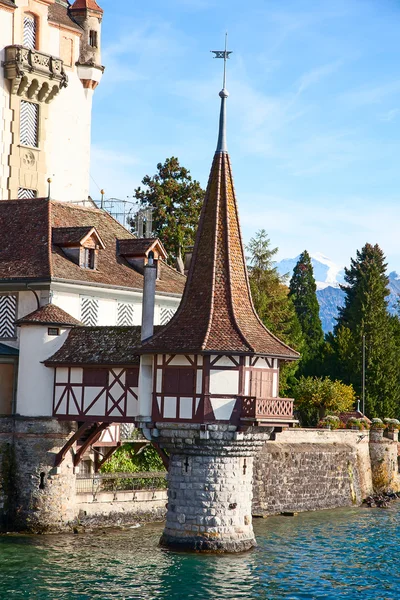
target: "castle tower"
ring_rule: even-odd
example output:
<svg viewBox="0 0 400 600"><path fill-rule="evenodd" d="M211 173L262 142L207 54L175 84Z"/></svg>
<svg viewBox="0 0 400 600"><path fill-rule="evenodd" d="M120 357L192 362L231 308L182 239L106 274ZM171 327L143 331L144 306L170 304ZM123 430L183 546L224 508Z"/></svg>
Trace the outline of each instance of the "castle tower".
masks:
<svg viewBox="0 0 400 600"><path fill-rule="evenodd" d="M139 384L142 425L158 444L170 454L167 522L161 541L164 546L199 551L237 552L249 549L255 545L251 514L253 457L275 428L293 425L293 400L278 397L280 361L296 360L299 355L269 332L258 318L252 302L239 223L237 206L226 142L226 103L228 95L225 84L220 93L221 103L218 141L207 188L188 277L182 301L175 315L162 331L143 342ZM226 62L230 53L226 50L215 54Z"/></svg>
<svg viewBox="0 0 400 600"><path fill-rule="evenodd" d="M0 0L0 29L2 33L0 47L0 200L42 197L48 196L48 178L52 179L51 194L56 200L82 203L88 199L89 185L91 119L93 91L101 79L104 68L100 64L100 32L103 10L92 0L79 0L72 6L66 0L21 0L16 3L10 0Z"/></svg>

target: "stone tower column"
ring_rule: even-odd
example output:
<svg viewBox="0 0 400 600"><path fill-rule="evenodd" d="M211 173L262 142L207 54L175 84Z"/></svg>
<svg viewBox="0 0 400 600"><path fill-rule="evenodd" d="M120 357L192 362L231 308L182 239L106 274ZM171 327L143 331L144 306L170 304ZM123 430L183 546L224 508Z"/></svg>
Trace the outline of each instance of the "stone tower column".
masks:
<svg viewBox="0 0 400 600"><path fill-rule="evenodd" d="M252 428L245 432L238 432L234 425L211 424L206 426L197 424L163 424L157 424L160 434L157 440L161 447L170 453L170 463L168 475L168 500L166 525L160 541L161 545L181 550L219 552L237 552L249 550L256 545L252 524L251 508L252 500L253 458L262 445L270 438L271 428Z"/></svg>

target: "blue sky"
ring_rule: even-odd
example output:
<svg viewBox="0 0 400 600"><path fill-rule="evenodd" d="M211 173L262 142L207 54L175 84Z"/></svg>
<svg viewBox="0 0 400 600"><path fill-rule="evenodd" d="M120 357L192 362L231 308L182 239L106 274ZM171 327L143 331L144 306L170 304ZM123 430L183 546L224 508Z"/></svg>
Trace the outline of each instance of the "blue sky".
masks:
<svg viewBox="0 0 400 600"><path fill-rule="evenodd" d="M265 228L274 246L279 246L279 258L297 256L303 249L324 254L343 266L365 242L379 243L385 252L391 269L400 269L400 41L400 4L398 0L252 0L247 3L235 0L176 0L147 2L99 0L104 10L102 51L106 72L94 95L91 176L108 197L127 198L145 175L155 173L157 163L174 154L205 187L216 142L222 70L222 60L213 60L210 50L223 48L226 29L232 54L228 67L228 147L232 163L244 239L248 241L257 229ZM99 189L92 180L92 197L99 198Z"/></svg>

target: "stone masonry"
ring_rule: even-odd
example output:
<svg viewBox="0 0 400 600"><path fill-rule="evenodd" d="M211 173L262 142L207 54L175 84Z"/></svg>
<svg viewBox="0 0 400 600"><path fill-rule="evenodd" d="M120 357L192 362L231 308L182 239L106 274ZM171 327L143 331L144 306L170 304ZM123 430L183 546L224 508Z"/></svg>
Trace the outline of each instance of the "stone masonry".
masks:
<svg viewBox="0 0 400 600"><path fill-rule="evenodd" d="M60 422L51 418L33 418L13 417L15 418L0 418L0 522L3 529L42 533L69 530L75 519L75 477L70 450L58 471L53 468L55 456L76 428L76 423L66 421Z"/></svg>
<svg viewBox="0 0 400 600"><path fill-rule="evenodd" d="M256 545L252 524L251 508L252 500L253 459L256 453L270 436L271 428L253 428L247 432L238 432L236 426L216 424L204 426L196 424L177 424L156 423L159 432L158 443L170 453L170 463L168 475L168 500L166 525L160 541L161 545L182 550L220 552L238 552L248 550Z"/></svg>

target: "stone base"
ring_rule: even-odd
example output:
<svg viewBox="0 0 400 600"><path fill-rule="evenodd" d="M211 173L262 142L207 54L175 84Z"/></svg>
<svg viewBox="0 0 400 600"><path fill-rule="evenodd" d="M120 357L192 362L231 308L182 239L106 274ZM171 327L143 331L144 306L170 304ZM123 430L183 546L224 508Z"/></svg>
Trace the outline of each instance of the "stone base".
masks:
<svg viewBox="0 0 400 600"><path fill-rule="evenodd" d="M270 437L271 428L250 428L245 432L238 432L235 426L214 424L200 427L196 424L169 424L162 423L156 425L160 433L157 442L170 453L170 462L168 474L168 498L166 526L159 544L176 550L200 552L241 552L249 550L256 545L252 524L252 494L253 460L256 453Z"/></svg>
<svg viewBox="0 0 400 600"><path fill-rule="evenodd" d="M170 535L164 532L160 539L160 545L177 551L188 552L231 553L238 553L248 551L257 546L255 536L251 539L219 539L207 538L202 535L195 536L179 537L175 535Z"/></svg>
<svg viewBox="0 0 400 600"><path fill-rule="evenodd" d="M43 533L65 531L71 531L71 527L76 519L75 494L75 479L71 450L67 455L58 472L53 468L55 456L76 428L76 423L65 421L61 422L51 418L16 417L0 418L0 527L9 531L18 531L32 533Z"/></svg>

